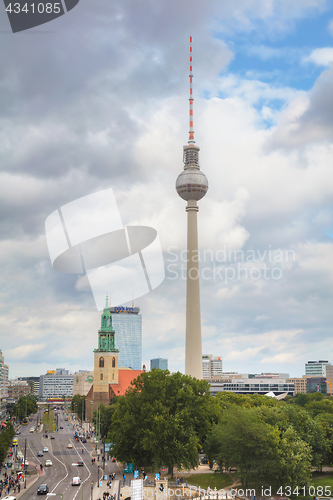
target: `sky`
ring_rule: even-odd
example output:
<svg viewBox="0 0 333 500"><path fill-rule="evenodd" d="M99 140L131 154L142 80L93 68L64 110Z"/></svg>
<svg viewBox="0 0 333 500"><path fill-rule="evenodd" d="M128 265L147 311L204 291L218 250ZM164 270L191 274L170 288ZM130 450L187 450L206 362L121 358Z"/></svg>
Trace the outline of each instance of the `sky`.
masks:
<svg viewBox="0 0 333 500"><path fill-rule="evenodd" d="M196 145L200 146L200 164L210 183L207 195L198 204L203 353L223 357L223 371L245 373L279 372L301 377L307 360L333 360L332 326L333 322L333 145L333 4L328 0L139 0L81 0L75 8L52 22L13 34L4 7L0 5L0 313L1 348L11 377L45 374L46 370L61 367L74 371L93 368L93 350L96 346L100 315L85 275L60 273L52 268L45 233L45 219L60 207L82 197L112 188L123 224L149 226L156 230L163 250L166 278L156 289L134 301L141 310L143 327L142 362L158 356L168 358L170 371L184 371L185 341L185 311L186 221L185 202L175 193L175 180L183 168L182 149L188 142L189 37L193 36L194 125Z"/></svg>

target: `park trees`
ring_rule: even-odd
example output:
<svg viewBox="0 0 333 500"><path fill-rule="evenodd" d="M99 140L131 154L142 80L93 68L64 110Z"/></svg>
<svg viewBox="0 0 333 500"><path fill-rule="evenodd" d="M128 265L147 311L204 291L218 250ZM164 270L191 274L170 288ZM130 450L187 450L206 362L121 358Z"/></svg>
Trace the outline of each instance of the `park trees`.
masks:
<svg viewBox="0 0 333 500"><path fill-rule="evenodd" d="M0 462L4 461L7 455L8 449L11 446L13 438L15 434L15 431L13 426L11 422L6 422L6 427L2 427L2 429L0 435Z"/></svg>
<svg viewBox="0 0 333 500"><path fill-rule="evenodd" d="M15 405L13 409L12 414L16 416L20 419L27 417L32 414L36 413L38 409L37 400L36 395L35 397L33 394L29 394L25 396L21 396L18 401Z"/></svg>
<svg viewBox="0 0 333 500"><path fill-rule="evenodd" d="M208 457L210 462L214 459L219 463L221 469L237 468L237 475L241 480L243 485L247 486L249 480L253 480L258 481L269 478L274 465L275 457L279 439L279 434L277 429L261 421L258 417L257 413L251 408L237 407L235 406L224 413L219 423L213 427L212 433L205 442L204 446L204 450Z"/></svg>
<svg viewBox="0 0 333 500"><path fill-rule="evenodd" d="M293 405L281 403L276 408L265 408L261 407L259 410L261 417L266 423L277 426L283 434L290 426L295 430L299 438L310 446L311 454L311 465L319 471L328 459L332 444L331 440L327 439L327 434L325 426L320 418L314 417L305 409L297 405Z"/></svg>
<svg viewBox="0 0 333 500"><path fill-rule="evenodd" d="M217 416L217 407L214 399L210 394L208 382L177 373L171 375L168 370L154 370L143 374L132 382L132 387L128 389L125 396L119 397L112 418L112 425L108 435L114 443L114 454L120 460L126 462L132 461L139 466L150 463L157 468L163 465L167 465L172 474L174 466L186 468L196 466L198 462L198 452L201 448L203 442L210 431L212 423Z"/></svg>
<svg viewBox="0 0 333 500"><path fill-rule="evenodd" d="M74 411L77 415L83 421L85 417L85 396L79 395L77 394L72 398L71 403L71 411Z"/></svg>
<svg viewBox="0 0 333 500"><path fill-rule="evenodd" d="M210 461L214 459L219 463L221 468L237 468L236 475L241 479L243 486L247 487L249 481L259 484L286 485L304 485L310 474L311 447L299 437L294 428L290 425L283 429L264 421L261 412L255 407L251 408L234 406L224 413L219 423L213 427L212 432L204 444L204 449ZM268 408L274 414L275 408ZM267 407L264 412L267 418Z"/></svg>

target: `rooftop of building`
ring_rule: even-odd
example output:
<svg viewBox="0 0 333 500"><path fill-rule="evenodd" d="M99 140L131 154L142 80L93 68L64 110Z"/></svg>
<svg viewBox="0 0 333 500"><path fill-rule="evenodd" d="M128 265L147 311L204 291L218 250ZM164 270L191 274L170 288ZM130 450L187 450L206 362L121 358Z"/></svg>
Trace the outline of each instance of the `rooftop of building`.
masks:
<svg viewBox="0 0 333 500"><path fill-rule="evenodd" d="M110 384L113 391L116 396L120 396L124 395L126 391L129 387L132 381L136 378L141 374L144 373L143 370L123 369L119 368L118 375L118 384Z"/></svg>
<svg viewBox="0 0 333 500"><path fill-rule="evenodd" d="M140 312L140 308L138 307L119 306L117 307L110 307L109 311L110 309L111 314L139 314Z"/></svg>

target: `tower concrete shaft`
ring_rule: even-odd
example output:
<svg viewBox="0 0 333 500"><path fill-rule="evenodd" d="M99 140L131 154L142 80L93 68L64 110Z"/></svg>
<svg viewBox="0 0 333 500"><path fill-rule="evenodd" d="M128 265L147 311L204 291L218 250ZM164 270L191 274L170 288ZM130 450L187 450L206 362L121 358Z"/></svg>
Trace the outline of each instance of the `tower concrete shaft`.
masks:
<svg viewBox="0 0 333 500"><path fill-rule="evenodd" d="M198 250L198 240L197 217L197 213L199 209L196 200L188 200L186 209L187 215L187 277L186 300L186 329L185 352L185 374L199 379L203 379L202 362L201 318L200 305L199 267Z"/></svg>

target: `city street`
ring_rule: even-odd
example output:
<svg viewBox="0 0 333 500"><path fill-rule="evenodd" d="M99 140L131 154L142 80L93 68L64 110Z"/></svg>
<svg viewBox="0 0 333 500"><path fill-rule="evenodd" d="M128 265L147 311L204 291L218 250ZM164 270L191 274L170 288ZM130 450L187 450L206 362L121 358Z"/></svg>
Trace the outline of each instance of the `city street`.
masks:
<svg viewBox="0 0 333 500"><path fill-rule="evenodd" d="M48 438L44 437L46 431L29 433L32 426L37 427L37 415L31 416L28 425L20 427L21 434L18 435L18 448L24 455L25 439L27 439L26 458L29 462L29 471L35 467L39 470L41 464L43 468L37 481L28 489L21 492L19 498L23 500L33 500L40 497L37 493L38 487L42 484L47 484L49 492L56 495L50 495L46 498L55 498L59 496L65 500L81 499L85 500L98 499L107 488L104 480L102 489L97 487L98 478L102 479L102 460L92 463L92 454L95 445L88 443L77 442L73 435L75 431L73 422L65 420L66 416L64 411L59 411L59 430L48 434ZM121 477L118 465L107 460L104 474L117 473L117 480ZM73 477L81 477L81 486L71 486ZM48 448L49 452L44 452L42 457L37 456L38 452L43 451L44 446ZM45 467L46 460L52 460L52 466ZM84 466L78 466L78 460L84 461ZM38 420L41 420L42 410L39 409ZM111 493L116 493L116 483L112 489ZM68 448L68 444L72 444L72 448ZM56 439L51 439L51 434Z"/></svg>

